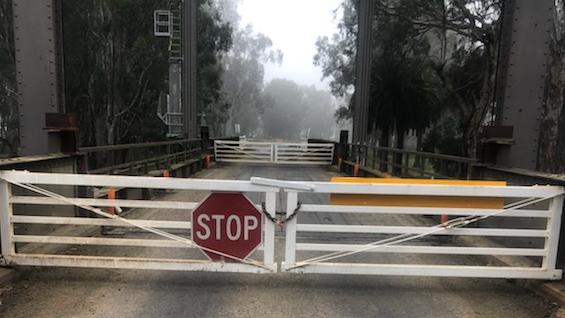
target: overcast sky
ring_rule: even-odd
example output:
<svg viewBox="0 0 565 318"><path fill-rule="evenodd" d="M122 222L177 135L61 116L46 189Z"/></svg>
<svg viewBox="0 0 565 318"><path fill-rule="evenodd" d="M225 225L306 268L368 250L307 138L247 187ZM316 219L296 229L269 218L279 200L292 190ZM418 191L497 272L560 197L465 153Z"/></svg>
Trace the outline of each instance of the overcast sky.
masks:
<svg viewBox="0 0 565 318"><path fill-rule="evenodd" d="M320 88L327 88L327 81L321 82L322 73L320 68L313 65L313 57L316 52L315 41L320 36L331 36L336 30L336 22L333 17L333 10L339 7L342 0L243 0L239 7L239 12L242 19L242 26L250 23L254 26L254 30L270 37L273 42L274 47L283 51L284 55L283 63L279 66L267 65L265 77L266 82L273 78L285 78L293 80L302 85L314 85Z"/></svg>

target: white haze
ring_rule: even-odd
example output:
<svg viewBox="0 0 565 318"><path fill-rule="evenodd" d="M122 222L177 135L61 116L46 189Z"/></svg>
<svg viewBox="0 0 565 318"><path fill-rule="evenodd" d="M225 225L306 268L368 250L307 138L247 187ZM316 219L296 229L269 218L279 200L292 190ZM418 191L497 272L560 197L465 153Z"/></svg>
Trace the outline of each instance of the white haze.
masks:
<svg viewBox="0 0 565 318"><path fill-rule="evenodd" d="M328 80L322 81L322 74L321 69L312 63L316 50L315 41L320 36L330 36L336 32L336 22L333 12L341 5L342 0L243 0L239 6L238 12L242 16L241 25L252 24L255 31L267 35L273 42L273 47L281 50L284 55L283 63L279 65L265 65L265 83L274 78L284 78L295 81L298 85L313 85L320 89L328 89Z"/></svg>

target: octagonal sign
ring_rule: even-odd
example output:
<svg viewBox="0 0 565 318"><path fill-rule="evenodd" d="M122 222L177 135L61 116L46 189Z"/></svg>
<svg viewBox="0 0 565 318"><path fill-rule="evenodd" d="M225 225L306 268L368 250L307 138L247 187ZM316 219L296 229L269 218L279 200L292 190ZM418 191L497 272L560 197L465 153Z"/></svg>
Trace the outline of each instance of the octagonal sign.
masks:
<svg viewBox="0 0 565 318"><path fill-rule="evenodd" d="M241 259L244 259L252 253L262 242L263 215L247 197L241 193L212 193L205 199L200 204L192 213L192 240L199 246L206 248L202 250L212 261L237 261L233 259L220 254L215 253L205 249L209 249Z"/></svg>

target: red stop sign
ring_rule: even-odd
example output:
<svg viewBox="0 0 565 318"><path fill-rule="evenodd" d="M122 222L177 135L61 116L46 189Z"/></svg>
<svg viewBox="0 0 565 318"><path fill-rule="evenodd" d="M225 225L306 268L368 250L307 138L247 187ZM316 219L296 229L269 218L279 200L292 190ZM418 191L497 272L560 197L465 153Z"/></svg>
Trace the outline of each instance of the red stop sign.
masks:
<svg viewBox="0 0 565 318"><path fill-rule="evenodd" d="M262 243L262 235L263 215L247 197L241 193L211 193L192 213L192 240L199 246L242 259L246 258L250 254ZM233 261L235 260L204 249L202 251L213 261L225 260L226 261Z"/></svg>

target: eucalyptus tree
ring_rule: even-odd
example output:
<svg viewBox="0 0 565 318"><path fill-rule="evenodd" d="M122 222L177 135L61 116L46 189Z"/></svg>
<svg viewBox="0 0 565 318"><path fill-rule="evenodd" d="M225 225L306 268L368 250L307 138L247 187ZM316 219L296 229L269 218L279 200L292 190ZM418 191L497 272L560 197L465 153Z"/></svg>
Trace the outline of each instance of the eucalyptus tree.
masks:
<svg viewBox="0 0 565 318"><path fill-rule="evenodd" d="M407 129L421 129L434 126L439 120L457 121L455 136L459 136L459 154L474 155L478 133L493 105L494 81L496 66L498 18L500 14L500 0L442 0L420 1L398 0L376 0L376 9L373 15L372 68L371 88L370 121L375 128L383 132L383 141L387 140L386 132L394 128L400 134ZM324 69L324 76L331 78L332 92L338 97L351 90L354 82L355 41L350 39L356 37L357 27L356 23L357 1L345 0L338 11L342 14L337 34L330 38L320 38L317 43L319 50L313 61ZM341 109L338 114L346 117L349 113ZM440 136L448 139L453 136Z"/></svg>
<svg viewBox="0 0 565 318"><path fill-rule="evenodd" d="M160 93L167 91L168 65L168 41L153 36L153 11L159 9L168 8L168 0L64 0L64 21L67 109L78 114L81 128L81 144L86 145L98 145L160 139L165 138L165 128L156 115ZM198 25L198 100L199 112L205 114L209 121L222 120L215 112L222 110L213 107L220 99L222 65L220 56L231 47L231 28L227 23L223 23L211 0L199 0Z"/></svg>
<svg viewBox="0 0 565 318"><path fill-rule="evenodd" d="M223 78L223 89L224 97L229 107L226 128L226 134L233 134L235 123L240 125L242 134L249 135L256 133L259 127L265 107L269 104L269 99L265 97L263 92L264 64L269 63L281 63L283 56L281 51L272 48L273 44L271 40L263 34L254 32L251 24L235 31L233 35L234 43L232 50L227 55L225 61L225 70Z"/></svg>

